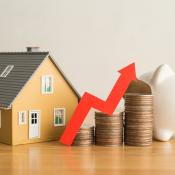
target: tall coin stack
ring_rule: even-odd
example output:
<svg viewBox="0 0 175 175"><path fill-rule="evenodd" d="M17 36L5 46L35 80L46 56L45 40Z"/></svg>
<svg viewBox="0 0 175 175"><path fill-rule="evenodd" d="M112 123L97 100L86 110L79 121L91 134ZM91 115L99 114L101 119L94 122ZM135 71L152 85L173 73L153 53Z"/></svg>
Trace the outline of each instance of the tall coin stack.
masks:
<svg viewBox="0 0 175 175"><path fill-rule="evenodd" d="M94 141L94 127L86 126L82 126L79 130L74 140L72 145L77 146L88 146L93 145Z"/></svg>
<svg viewBox="0 0 175 175"><path fill-rule="evenodd" d="M133 146L147 146L152 144L152 140L153 120L153 97L152 95L128 93L128 94L125 95L125 121L124 138L125 144Z"/></svg>
<svg viewBox="0 0 175 175"><path fill-rule="evenodd" d="M123 141L123 115L122 111L121 113L114 114L110 116L107 115L99 112L96 112L95 115L95 143L96 145L107 146L117 146L122 145Z"/></svg>

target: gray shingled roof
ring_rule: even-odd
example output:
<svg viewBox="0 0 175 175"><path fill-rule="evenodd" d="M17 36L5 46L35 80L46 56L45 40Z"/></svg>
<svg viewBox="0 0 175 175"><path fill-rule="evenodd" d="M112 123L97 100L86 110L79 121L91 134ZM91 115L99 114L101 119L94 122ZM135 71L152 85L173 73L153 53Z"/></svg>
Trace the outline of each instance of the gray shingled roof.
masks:
<svg viewBox="0 0 175 175"><path fill-rule="evenodd" d="M24 86L38 67L47 56L50 52L12 52L2 53L1 51L0 56L0 75L6 67L8 65L14 65L14 67L7 77L3 78L4 77L0 77L0 107L3 108L9 108L11 104L20 91ZM72 86L63 73L60 69L61 68L57 67L61 74L62 74L66 81L77 95L79 97L78 93L76 91Z"/></svg>

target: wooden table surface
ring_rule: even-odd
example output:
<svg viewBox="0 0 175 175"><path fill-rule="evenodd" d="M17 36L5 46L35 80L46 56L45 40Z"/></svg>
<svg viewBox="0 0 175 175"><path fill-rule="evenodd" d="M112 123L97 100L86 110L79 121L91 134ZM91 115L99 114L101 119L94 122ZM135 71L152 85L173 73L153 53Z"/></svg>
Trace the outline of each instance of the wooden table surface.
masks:
<svg viewBox="0 0 175 175"><path fill-rule="evenodd" d="M39 174L44 175L65 175L69 174L78 175L88 175L93 174L104 175L108 175L112 174L117 175L123 174L121 175L135 175L139 174L143 175L147 174L162 175L162 174L171 175L171 174L175 175L175 140L168 142L154 142L153 146L147 147L130 147L126 146L122 147L101 147L97 146L87 147L73 147L63 146L56 142L50 142L31 144L15 146L8 146L0 143L0 175L7 175L11 174L16 175L29 175L27 174L35 175Z"/></svg>

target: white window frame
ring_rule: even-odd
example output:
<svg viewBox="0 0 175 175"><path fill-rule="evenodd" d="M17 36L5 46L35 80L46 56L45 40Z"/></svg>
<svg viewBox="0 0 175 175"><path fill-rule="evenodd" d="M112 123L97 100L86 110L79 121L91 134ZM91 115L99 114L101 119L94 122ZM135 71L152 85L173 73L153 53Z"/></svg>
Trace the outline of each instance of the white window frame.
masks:
<svg viewBox="0 0 175 175"><path fill-rule="evenodd" d="M53 92L54 86L53 88L54 83L54 79L53 75L43 75L41 79L41 90L42 94L52 94ZM51 87L52 85L51 89L51 92L46 92L44 87L45 85L45 80L47 77L51 77L52 81Z"/></svg>
<svg viewBox="0 0 175 175"><path fill-rule="evenodd" d="M25 111L19 111L18 114L18 123L19 125L23 125L27 124L27 112ZM24 122L22 122L22 118L20 117L22 117L22 113L24 113Z"/></svg>
<svg viewBox="0 0 175 175"><path fill-rule="evenodd" d="M14 67L14 65L7 65L3 72L0 74L0 77L4 77L3 78L7 77L10 72L11 72Z"/></svg>
<svg viewBox="0 0 175 175"><path fill-rule="evenodd" d="M55 127L60 126L65 126L66 116L66 109L64 108L54 108L54 125ZM56 110L63 110L64 112L63 111L64 116L63 114L63 120L64 120L62 124L56 124L55 122L56 114Z"/></svg>

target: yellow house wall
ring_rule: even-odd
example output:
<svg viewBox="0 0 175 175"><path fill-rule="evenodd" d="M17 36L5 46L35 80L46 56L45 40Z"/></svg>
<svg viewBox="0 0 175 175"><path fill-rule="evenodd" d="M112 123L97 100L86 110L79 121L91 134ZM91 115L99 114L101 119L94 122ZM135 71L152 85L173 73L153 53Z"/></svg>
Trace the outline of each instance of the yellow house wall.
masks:
<svg viewBox="0 0 175 175"><path fill-rule="evenodd" d="M11 118L12 114L12 110L11 109L7 110L1 109L1 120L0 135L0 141L1 143L12 144L12 116Z"/></svg>
<svg viewBox="0 0 175 175"><path fill-rule="evenodd" d="M78 98L66 82L50 59L48 57L40 66L39 68L25 86L12 104L12 143L13 145L29 143L45 141L58 139L58 137L62 134L65 127L64 126L60 126L54 127L54 108L62 108L62 107L66 109L66 124L71 116L75 108L78 103ZM34 139L29 139L29 110L41 110L40 123L40 138ZM41 94L41 79L42 75L48 75L46 74L55 76L54 77L53 89L54 88L53 94ZM27 125L18 125L18 111L27 111Z"/></svg>

